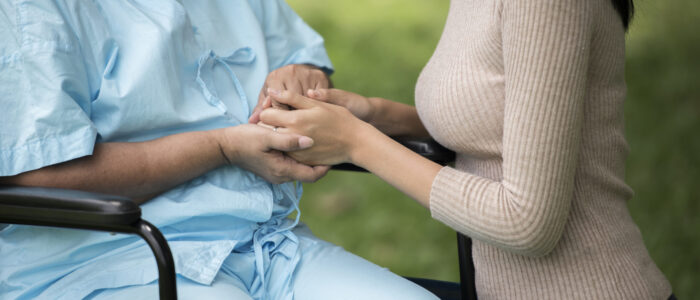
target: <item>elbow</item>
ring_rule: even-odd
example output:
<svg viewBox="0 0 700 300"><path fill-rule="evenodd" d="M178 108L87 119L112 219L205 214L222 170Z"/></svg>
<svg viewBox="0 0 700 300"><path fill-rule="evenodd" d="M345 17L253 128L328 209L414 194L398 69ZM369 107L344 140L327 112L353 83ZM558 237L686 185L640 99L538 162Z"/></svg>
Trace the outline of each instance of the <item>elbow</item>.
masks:
<svg viewBox="0 0 700 300"><path fill-rule="evenodd" d="M507 252L527 257L537 258L538 257L544 257L552 253L556 248L562 238L566 222L566 218L561 218L564 220L552 220L535 223L524 222L532 225L526 226L513 226L509 232L501 232L495 235L484 235L468 230L459 230L463 234L467 235Z"/></svg>
<svg viewBox="0 0 700 300"><path fill-rule="evenodd" d="M533 258L542 257L546 256L553 252L561 238L561 235L555 236L557 237L547 236L537 237L530 239L524 241L524 243L519 243L518 246L514 247L513 252L520 255Z"/></svg>
<svg viewBox="0 0 700 300"><path fill-rule="evenodd" d="M568 217L568 213L563 213L558 216L554 216L549 218L539 218L526 223L531 224L522 228L523 230L519 232L519 238L512 241L511 250L518 254L529 257L543 257L549 255L557 246L562 238Z"/></svg>
<svg viewBox="0 0 700 300"><path fill-rule="evenodd" d="M526 203L536 203L541 205L528 206L524 205L520 206L513 206L510 215L508 229L500 232L500 245L496 245L506 251L516 254L528 257L543 257L549 255L555 250L563 236L566 225L568 221L572 199L568 197L560 197L559 195L552 197L538 197L535 199L527 199ZM515 198L511 198L511 203L521 203L522 199ZM514 207L525 208L529 209L518 209Z"/></svg>
<svg viewBox="0 0 700 300"><path fill-rule="evenodd" d="M461 218L442 217L439 213L437 218L460 232L509 253L527 257L542 257L547 256L554 252L562 239L568 221L572 200L571 194L541 194L525 198L519 197L502 188L497 199L499 209L475 213L465 208L464 214L468 216L467 221Z"/></svg>

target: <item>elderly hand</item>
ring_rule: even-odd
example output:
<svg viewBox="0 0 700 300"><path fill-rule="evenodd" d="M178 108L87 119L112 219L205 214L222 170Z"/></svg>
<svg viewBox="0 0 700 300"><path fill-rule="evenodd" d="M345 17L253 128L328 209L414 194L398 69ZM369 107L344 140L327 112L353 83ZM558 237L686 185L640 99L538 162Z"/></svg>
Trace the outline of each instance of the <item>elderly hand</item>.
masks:
<svg viewBox="0 0 700 300"><path fill-rule="evenodd" d="M313 182L325 175L330 168L326 166L310 166L300 163L284 154L283 152L302 150L311 147L314 141L307 137L290 133L282 133L257 125L246 124L237 126L220 129L216 132L221 152L224 158L229 164L233 164L252 172L275 184L296 180L307 182Z"/></svg>
<svg viewBox="0 0 700 300"><path fill-rule="evenodd" d="M369 98L358 94L343 90L337 89L325 89L322 88L318 89L309 89L306 94L309 98L345 107L356 117L366 122L371 123L377 110L375 104L377 102L382 100L375 98Z"/></svg>
<svg viewBox="0 0 700 300"><path fill-rule="evenodd" d="M254 109L249 119L249 123L253 124L257 124L260 120L259 116L261 111L266 108L271 107L287 108L286 106L269 99L267 89L272 89L280 91L286 90L294 94L305 95L306 91L310 89L327 89L330 85L330 81L327 75L318 68L313 66L300 64L291 64L279 68L273 71L268 75L259 95L258 103Z"/></svg>
<svg viewBox="0 0 700 300"><path fill-rule="evenodd" d="M265 109L260 116L262 122L277 127L280 133L292 133L311 137L314 142L313 147L286 153L297 161L312 165L331 165L346 162L352 162L354 149L362 143L363 135L368 130L377 130L370 125L357 118L345 107L314 100L288 91L275 91L271 90L269 95L272 99L295 108L294 110Z"/></svg>

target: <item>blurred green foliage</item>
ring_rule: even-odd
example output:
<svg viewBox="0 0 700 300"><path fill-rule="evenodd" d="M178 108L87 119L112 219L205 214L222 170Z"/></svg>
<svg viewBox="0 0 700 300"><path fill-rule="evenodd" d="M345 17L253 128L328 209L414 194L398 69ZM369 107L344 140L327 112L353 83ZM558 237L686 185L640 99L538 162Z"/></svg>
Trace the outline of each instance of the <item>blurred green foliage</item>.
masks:
<svg viewBox="0 0 700 300"><path fill-rule="evenodd" d="M673 0L661 2L636 0L637 14L628 35L627 76L629 92L626 108L627 137L631 148L626 179L636 192L629 207L645 238L645 242L657 264L668 277L679 299L692 299L698 296L692 291L700 281L700 84L700 33L700 0ZM429 211L372 175L334 171L317 183L305 185L305 194L302 201L302 218L317 235L401 275L458 281L458 270L455 232L431 218ZM315 29L325 37L328 51L337 71L332 78L336 86L368 96L377 96L412 103L417 76L431 55L440 36L449 4L448 0L365 0L345 1L289 0L290 5Z"/></svg>

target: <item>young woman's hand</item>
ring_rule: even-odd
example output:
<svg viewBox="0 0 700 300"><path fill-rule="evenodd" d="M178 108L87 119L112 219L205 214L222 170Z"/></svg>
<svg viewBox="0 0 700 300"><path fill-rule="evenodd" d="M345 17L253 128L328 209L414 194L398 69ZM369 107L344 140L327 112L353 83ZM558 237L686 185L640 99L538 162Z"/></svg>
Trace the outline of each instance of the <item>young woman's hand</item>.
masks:
<svg viewBox="0 0 700 300"><path fill-rule="evenodd" d="M307 182L313 182L325 175L330 167L324 166L310 166L300 163L286 155L282 152L296 151L310 148L314 141L307 137L291 133L281 133L265 127L249 124L238 126L220 129L216 133L222 155L229 164L233 164L252 172L275 184L296 180Z"/></svg>
<svg viewBox="0 0 700 300"><path fill-rule="evenodd" d="M312 99L341 106L346 108L355 116L365 122L370 124L386 135L393 136L429 137L429 134L421 122L415 108L413 106L376 97L365 97L361 95L338 89L315 89L307 91L308 97Z"/></svg>
<svg viewBox="0 0 700 300"><path fill-rule="evenodd" d="M314 66L301 64L291 64L279 68L269 73L261 90L259 95L258 102L249 119L249 123L256 124L260 121L259 114L263 109L271 107L278 107L287 108L282 105L274 101L269 101L268 96L268 89L272 89L281 91L286 90L296 94L305 95L306 91L310 89L324 89L330 87L330 81L327 74L320 69Z"/></svg>
<svg viewBox="0 0 700 300"><path fill-rule="evenodd" d="M264 123L277 127L279 132L288 133L294 133L312 138L314 142L313 147L303 150L290 151L287 154L298 161L313 165L331 165L346 162L351 162L353 158L353 152L362 141L363 134L369 130L375 130L372 126L357 118L345 107L314 100L288 91L271 91L269 93L272 99L296 109L288 111L275 109L266 109L261 113L260 118Z"/></svg>
<svg viewBox="0 0 700 300"><path fill-rule="evenodd" d="M375 102L380 101L380 98L370 98L354 93L338 89L309 89L306 94L309 98L345 107L354 115L358 118L370 124L374 117L376 111Z"/></svg>

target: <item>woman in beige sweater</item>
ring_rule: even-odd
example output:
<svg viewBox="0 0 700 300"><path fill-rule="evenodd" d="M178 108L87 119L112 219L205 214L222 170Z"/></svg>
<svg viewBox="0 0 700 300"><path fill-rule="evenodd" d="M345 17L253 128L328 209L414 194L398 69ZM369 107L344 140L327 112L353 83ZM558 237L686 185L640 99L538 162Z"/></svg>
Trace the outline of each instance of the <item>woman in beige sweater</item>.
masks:
<svg viewBox="0 0 700 300"><path fill-rule="evenodd" d="M278 132L294 132L312 137L315 146L289 155L305 163L327 165L348 161L368 169L430 209L433 217L474 239L473 251L478 296L482 299L667 299L671 293L670 285L648 254L639 231L625 205L633 193L624 181L624 163L628 151L623 128L625 29L630 17L631 4L625 0L453 0L442 37L433 56L421 74L416 89L416 108L380 98L368 98L340 90L308 90L308 96L318 101L281 91L269 91L272 100L295 107L293 111L265 109L260 116L263 122L278 127ZM429 136L458 153L455 167L442 167L413 153L392 140L389 135Z"/></svg>

